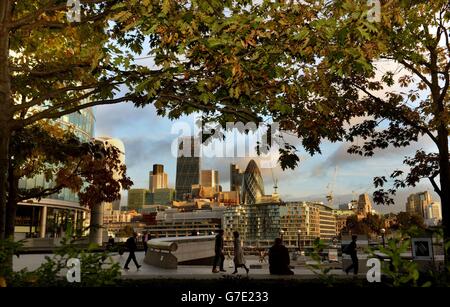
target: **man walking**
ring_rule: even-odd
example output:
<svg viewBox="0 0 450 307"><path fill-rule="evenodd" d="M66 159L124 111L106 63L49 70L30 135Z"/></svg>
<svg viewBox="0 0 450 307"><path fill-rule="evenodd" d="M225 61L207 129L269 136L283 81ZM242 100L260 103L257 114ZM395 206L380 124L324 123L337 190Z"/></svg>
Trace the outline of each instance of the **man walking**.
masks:
<svg viewBox="0 0 450 307"><path fill-rule="evenodd" d="M212 271L213 273L217 273L220 271L216 268L219 261L219 268L221 272L226 272L226 271L223 266L224 266L224 262L225 258L224 253L224 242L223 237L224 231L221 229L219 229L215 239L215 254L213 267Z"/></svg>
<svg viewBox="0 0 450 307"><path fill-rule="evenodd" d="M136 240L137 236L137 233L133 233L133 236L127 239L126 244L127 247L129 252L129 255L126 261L124 268L125 270L129 270L129 268L128 266L131 260L134 262L138 270L141 266L142 265L139 265L136 259L135 252L137 248Z"/></svg>
<svg viewBox="0 0 450 307"><path fill-rule="evenodd" d="M357 254L357 244L356 246L357 237L358 236L354 235L352 237L352 242L346 247L344 252L347 254L349 254L351 256L352 264L348 267L345 270L346 274L350 273L348 272L353 269L354 273L354 275L357 275L358 273L359 266Z"/></svg>

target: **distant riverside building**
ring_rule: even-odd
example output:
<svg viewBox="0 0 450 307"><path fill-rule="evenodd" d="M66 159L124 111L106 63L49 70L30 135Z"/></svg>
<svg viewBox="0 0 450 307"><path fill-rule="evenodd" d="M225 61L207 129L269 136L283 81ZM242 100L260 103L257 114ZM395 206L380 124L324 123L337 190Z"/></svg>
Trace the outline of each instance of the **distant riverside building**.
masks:
<svg viewBox="0 0 450 307"><path fill-rule="evenodd" d="M210 187L215 193L219 192L219 172L216 170L201 170L200 177L200 185L204 187Z"/></svg>
<svg viewBox="0 0 450 307"><path fill-rule="evenodd" d="M178 200L183 200L186 195L192 193L192 185L196 185L200 183L200 143L198 138L190 137L183 137L178 140L179 147L178 148L178 152L176 172L176 184L175 182L176 198Z"/></svg>
<svg viewBox="0 0 450 307"><path fill-rule="evenodd" d="M432 199L431 195L427 190L423 192L409 195L407 199L406 206L406 212L410 213L411 214L416 214L422 216L425 220L427 212L427 209L432 202L433 202Z"/></svg>
<svg viewBox="0 0 450 307"><path fill-rule="evenodd" d="M355 211L350 209L343 210L339 209L340 210L333 210L333 213L336 219L336 234L339 235L341 234L343 229L347 226L347 218L350 216L355 215Z"/></svg>
<svg viewBox="0 0 450 307"><path fill-rule="evenodd" d="M225 239L228 241L232 241L232 235L233 231L239 231L242 239L246 245L255 246L262 246L267 247L271 245L274 239L280 236L280 207L278 203L269 203L267 204L245 205L227 207L224 213L224 221Z"/></svg>
<svg viewBox="0 0 450 307"><path fill-rule="evenodd" d="M153 169L149 174L149 188L150 192L154 193L156 189L161 189L168 188L168 177L167 173L164 172L164 166L159 164L155 164L153 165Z"/></svg>
<svg viewBox="0 0 450 307"><path fill-rule="evenodd" d="M229 205L238 205L239 203L239 192L237 191L223 191L218 194L218 198L217 201L222 204L226 206Z"/></svg>
<svg viewBox="0 0 450 307"><path fill-rule="evenodd" d="M175 190L171 188L161 188L163 189L158 189L154 191L153 196L153 204L162 205L171 204L171 203L175 198Z"/></svg>
<svg viewBox="0 0 450 307"><path fill-rule="evenodd" d="M139 211L139 210L143 209L147 202L147 198L148 190L146 189L131 189L129 190L128 191L128 210L135 210Z"/></svg>
<svg viewBox="0 0 450 307"><path fill-rule="evenodd" d="M239 194L240 192L242 183L243 175L239 168L236 164L231 164L230 167L230 191L237 191Z"/></svg>
<svg viewBox="0 0 450 307"><path fill-rule="evenodd" d="M431 219L442 220L441 204L438 202L432 202L432 203L428 205L425 218L427 219Z"/></svg>
<svg viewBox="0 0 450 307"><path fill-rule="evenodd" d="M242 192L241 200L243 204L249 205L258 203L261 199L264 194L264 185L262 176L260 171L255 161L251 160L248 164L246 169L243 175L242 189L241 194Z"/></svg>
<svg viewBox="0 0 450 307"><path fill-rule="evenodd" d="M343 204L339 204L338 208L340 209L338 210L353 210L357 208L357 202L355 201L351 201L351 202Z"/></svg>
<svg viewBox="0 0 450 307"><path fill-rule="evenodd" d="M280 205L280 212L281 228L283 231L283 239L288 246L297 246L299 243L303 246L311 246L313 241L317 238L327 241L330 241L337 236L336 227L336 218L333 213L333 209L321 203L311 202L287 202Z"/></svg>
<svg viewBox="0 0 450 307"><path fill-rule="evenodd" d="M372 213L372 204L369 197L368 193L365 193L360 195L359 196L356 210L359 218L363 218L367 216L370 213Z"/></svg>

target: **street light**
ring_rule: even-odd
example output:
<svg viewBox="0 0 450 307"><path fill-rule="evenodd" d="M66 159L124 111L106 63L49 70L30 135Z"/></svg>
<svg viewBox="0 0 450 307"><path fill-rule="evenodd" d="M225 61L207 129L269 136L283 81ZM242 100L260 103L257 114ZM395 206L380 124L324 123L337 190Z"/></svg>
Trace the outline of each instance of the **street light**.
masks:
<svg viewBox="0 0 450 307"><path fill-rule="evenodd" d="M297 241L298 245L298 249L300 253L301 251L300 239L301 235L301 232L300 228L297 232L298 236L298 243Z"/></svg>
<svg viewBox="0 0 450 307"><path fill-rule="evenodd" d="M280 235L282 242L283 240L284 230L281 229L280 231Z"/></svg>
<svg viewBox="0 0 450 307"><path fill-rule="evenodd" d="M385 247L385 234L386 230L384 228L380 229L380 230L382 238L382 242L384 249Z"/></svg>

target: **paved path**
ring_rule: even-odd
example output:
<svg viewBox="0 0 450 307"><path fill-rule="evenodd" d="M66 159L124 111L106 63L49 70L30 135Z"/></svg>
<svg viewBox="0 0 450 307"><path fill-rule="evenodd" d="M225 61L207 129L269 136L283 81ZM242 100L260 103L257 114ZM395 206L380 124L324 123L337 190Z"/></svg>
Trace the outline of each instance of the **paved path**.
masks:
<svg viewBox="0 0 450 307"><path fill-rule="evenodd" d="M143 262L144 252L136 252L137 262L143 266L138 271L133 262L129 263L130 270L122 270L122 278L133 279L217 279L222 278L226 275L232 276L233 267L229 267L230 263L229 260L225 260L225 265L226 273L212 273L210 266L179 265L176 270L164 269L149 265ZM309 269L303 265L298 264L294 260L293 264L295 276L274 276L269 274L268 264L262 264L262 268L251 268L249 277L256 279L271 279L284 278L303 279L314 278L316 275ZM45 256L53 257L53 254L25 254L18 258L14 256L13 266L15 271L27 268L29 271L37 269L45 260ZM121 257L117 254L112 255L113 260L118 262L123 269L128 253L123 254ZM338 269L334 269L330 272L338 278L348 278L342 270ZM247 260L247 265L260 265L257 259L253 259L249 256ZM244 269L239 269L239 276L246 276Z"/></svg>

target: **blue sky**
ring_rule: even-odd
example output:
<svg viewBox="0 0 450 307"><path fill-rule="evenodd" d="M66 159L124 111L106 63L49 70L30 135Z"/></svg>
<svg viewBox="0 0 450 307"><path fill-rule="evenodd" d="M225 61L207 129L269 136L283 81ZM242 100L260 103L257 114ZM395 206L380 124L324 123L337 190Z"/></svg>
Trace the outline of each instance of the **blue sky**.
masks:
<svg viewBox="0 0 450 307"><path fill-rule="evenodd" d="M265 185L266 194L273 193L273 177L278 179L278 192L283 200L314 200L326 202L325 197L328 191L327 186L333 182L334 173L337 165L336 179L334 188L335 204L351 201L353 195L373 191L372 180L374 176L387 175L393 170L401 166L405 156L410 155L418 148L432 148L432 144L426 138L408 148L396 149L390 149L379 152L372 158L364 158L346 153L349 144L341 143L322 143L322 154L311 157L299 147L301 161L299 167L294 170L282 171L279 166L273 169L262 169ZM177 123L184 123L194 127L194 117L186 117L174 122L156 115L154 107L150 105L144 108L136 108L131 104L120 104L116 105L96 107L95 114L96 118L95 131L95 136L109 136L121 139L125 145L128 174L134 182L134 188L148 188L148 173L154 163L163 164L169 176L169 185L173 187L175 180L176 159L171 152L171 147L178 134L171 133L172 126ZM220 182L224 190L229 190L229 163L238 163L243 170L251 158L202 158L202 169L219 169ZM425 181L414 189L407 189L397 194L395 206L376 206L375 209L382 212L396 212L404 210L406 198L409 193L432 189L430 184ZM126 205L126 192L121 203ZM437 195L433 194L433 199L438 200Z"/></svg>

